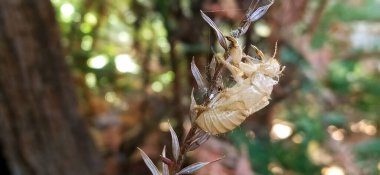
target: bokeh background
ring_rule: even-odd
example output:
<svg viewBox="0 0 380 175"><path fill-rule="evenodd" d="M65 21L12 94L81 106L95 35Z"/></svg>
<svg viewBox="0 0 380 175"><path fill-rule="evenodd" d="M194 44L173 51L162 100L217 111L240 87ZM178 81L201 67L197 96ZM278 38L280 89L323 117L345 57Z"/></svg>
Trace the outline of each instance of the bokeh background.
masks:
<svg viewBox="0 0 380 175"><path fill-rule="evenodd" d="M199 161L211 161L226 154L226 159L201 169L197 174L276 175L320 174L327 175L380 175L380 17L380 0L277 0L262 19L252 24L247 33L240 40L246 50L253 43L269 57L273 54L276 41L278 45L276 58L286 67L280 82L274 89L270 105L248 118L243 125L229 133L212 138L200 148L188 155L187 164ZM190 127L189 116L190 94L195 82L191 74L190 63L193 57L203 74L212 58L212 52L221 52L213 31L201 17L198 10L203 10L220 28L225 35L237 27L252 2L247 0L56 0L51 0L60 33L60 42L64 50L63 54L73 80L81 117L97 149L96 154L100 155L99 171L104 175L141 174L150 174L135 147L140 147L157 163L163 145L171 145L167 122L172 123L181 139ZM9 162L7 154L3 153L3 162ZM264 0L258 5L269 3ZM5 163L4 170L10 164Z"/></svg>

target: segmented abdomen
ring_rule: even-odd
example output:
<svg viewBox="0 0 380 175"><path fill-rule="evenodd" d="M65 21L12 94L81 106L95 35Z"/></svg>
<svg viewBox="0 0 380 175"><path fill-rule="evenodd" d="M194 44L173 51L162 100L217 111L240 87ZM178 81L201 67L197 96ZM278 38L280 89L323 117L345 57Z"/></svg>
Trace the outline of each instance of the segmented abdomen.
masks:
<svg viewBox="0 0 380 175"><path fill-rule="evenodd" d="M243 115L240 111L221 111L213 109L204 112L200 115L196 121L197 125L203 130L213 135L225 133L232 130L238 126L245 120L247 116Z"/></svg>
<svg viewBox="0 0 380 175"><path fill-rule="evenodd" d="M212 100L208 107L196 120L197 125L203 130L213 135L225 133L234 129L240 125L248 116L264 107L269 104L269 96L261 91L259 90L257 86L253 86L249 84L240 84L242 85L237 85L227 90L222 91L216 98L215 96L216 101Z"/></svg>

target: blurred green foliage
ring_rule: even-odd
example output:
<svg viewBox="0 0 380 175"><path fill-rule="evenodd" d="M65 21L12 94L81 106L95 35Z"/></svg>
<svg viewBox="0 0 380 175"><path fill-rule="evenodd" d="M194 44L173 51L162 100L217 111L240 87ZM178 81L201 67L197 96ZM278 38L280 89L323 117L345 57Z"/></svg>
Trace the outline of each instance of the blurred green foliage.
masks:
<svg viewBox="0 0 380 175"><path fill-rule="evenodd" d="M313 39L312 44L315 48L320 48L324 42L330 42L334 43L334 40L331 40L329 36L329 30L333 24L340 23L349 23L359 21L367 21L378 20L380 17L380 11L377 9L379 5L377 0L365 0L361 1L357 1L357 5L347 3L344 1L336 1L330 2L329 6L323 16L320 24L315 34Z"/></svg>
<svg viewBox="0 0 380 175"><path fill-rule="evenodd" d="M361 167L366 167L368 174L374 175L379 173L378 163L380 159L380 140L378 139L372 139L359 144L355 145L354 149L356 153L357 157L357 162L360 166Z"/></svg>

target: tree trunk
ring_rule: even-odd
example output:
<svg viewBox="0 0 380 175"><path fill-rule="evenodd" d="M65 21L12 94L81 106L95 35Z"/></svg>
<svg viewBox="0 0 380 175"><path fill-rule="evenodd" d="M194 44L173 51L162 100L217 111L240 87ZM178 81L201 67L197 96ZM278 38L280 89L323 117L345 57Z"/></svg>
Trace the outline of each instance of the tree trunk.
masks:
<svg viewBox="0 0 380 175"><path fill-rule="evenodd" d="M0 169L0 174L29 175L95 175L99 173L100 158L83 122L80 118L72 79L69 74L69 70L64 60L63 50L60 43L59 32L53 8L49 0L0 0L0 7Z"/></svg>

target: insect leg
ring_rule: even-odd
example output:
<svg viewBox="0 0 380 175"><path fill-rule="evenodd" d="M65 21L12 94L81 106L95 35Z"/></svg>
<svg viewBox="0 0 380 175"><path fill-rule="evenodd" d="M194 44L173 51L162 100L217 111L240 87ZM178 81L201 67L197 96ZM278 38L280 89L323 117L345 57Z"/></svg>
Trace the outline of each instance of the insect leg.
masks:
<svg viewBox="0 0 380 175"><path fill-rule="evenodd" d="M261 60L265 59L264 58L264 55L262 51L255 46L253 45L250 46L254 49L254 50L256 54L259 58Z"/></svg>
<svg viewBox="0 0 380 175"><path fill-rule="evenodd" d="M233 77L236 82L243 82L243 78L238 74L241 74L241 71L236 67L232 65L219 56L217 56L217 58L231 73Z"/></svg>
<svg viewBox="0 0 380 175"><path fill-rule="evenodd" d="M236 66L240 63L243 55L242 50L240 46L235 38L231 36L226 36L226 39L230 41L229 49L227 53L231 56L232 60L232 64Z"/></svg>
<svg viewBox="0 0 380 175"><path fill-rule="evenodd" d="M234 37L230 36L225 36L228 41L230 41L231 45L230 43L230 47L239 47L239 45L237 41Z"/></svg>

